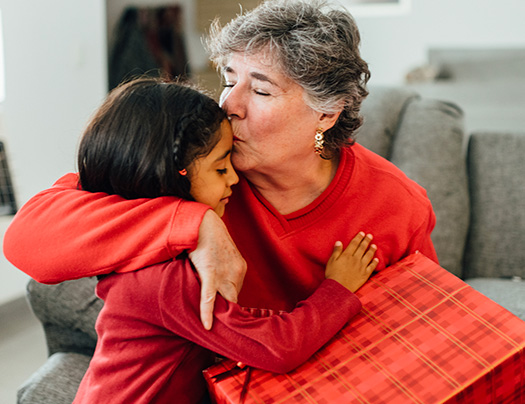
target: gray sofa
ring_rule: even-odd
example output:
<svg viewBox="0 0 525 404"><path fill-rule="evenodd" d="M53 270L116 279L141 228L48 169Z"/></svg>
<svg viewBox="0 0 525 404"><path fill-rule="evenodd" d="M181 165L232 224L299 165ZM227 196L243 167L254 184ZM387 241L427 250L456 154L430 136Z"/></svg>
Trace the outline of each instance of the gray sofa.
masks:
<svg viewBox="0 0 525 404"><path fill-rule="evenodd" d="M432 236L442 266L461 278L521 318L525 320L525 282L518 280L525 277L525 138L525 134L495 133L474 133L467 137L463 130L463 112L453 104L419 97L414 91L404 88L373 88L363 107L365 122L358 136L359 142L390 160L427 189L437 215L437 224ZM80 380L87 367L96 343L94 324L102 303L92 294L97 279L90 278L49 286L30 281L28 285L28 297L35 314L43 324L49 350L49 360L21 386L18 393L18 403L71 403Z"/></svg>

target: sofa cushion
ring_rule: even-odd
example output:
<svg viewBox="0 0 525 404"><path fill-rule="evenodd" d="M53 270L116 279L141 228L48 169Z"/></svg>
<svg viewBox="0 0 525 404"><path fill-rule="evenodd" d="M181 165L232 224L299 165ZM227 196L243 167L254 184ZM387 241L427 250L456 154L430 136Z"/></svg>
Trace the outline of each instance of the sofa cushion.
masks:
<svg viewBox="0 0 525 404"><path fill-rule="evenodd" d="M432 238L441 266L458 276L462 277L462 261L469 222L469 209L468 186L466 175L466 163L463 148L464 136L462 111L454 104L428 99L412 99L405 109L399 124L392 150L391 161L402 170L412 179L425 188L436 215L436 225L432 234Z"/></svg>
<svg viewBox="0 0 525 404"><path fill-rule="evenodd" d="M45 364L26 381L19 389L17 393L17 404L71 404L76 394L79 385L89 365L90 357L81 354L73 353L57 353L48 358Z"/></svg>
<svg viewBox="0 0 525 404"><path fill-rule="evenodd" d="M376 86L370 88L370 95L364 102L362 108L364 123L357 135L358 142L381 156L390 160L410 177L426 189L436 214L437 222L432 237L441 265L458 276L462 276L462 262L464 247L469 221L469 208L465 158L463 150L464 135L462 110L452 104L434 100L421 99L414 91L402 88Z"/></svg>
<svg viewBox="0 0 525 404"><path fill-rule="evenodd" d="M465 253L464 269L466 278L485 277L506 277L519 276L525 279L525 207L525 134L491 133L475 133L470 137L468 156L468 163L471 199L471 226Z"/></svg>
<svg viewBox="0 0 525 404"><path fill-rule="evenodd" d="M524 320L525 320L525 281L505 279L481 278L467 279L467 283L475 289L502 306L517 316Z"/></svg>
<svg viewBox="0 0 525 404"><path fill-rule="evenodd" d="M405 107L411 100L419 96L414 92L403 88L387 87L376 86L369 89L370 94L363 102L361 111L364 118L363 126L359 130L356 136L358 143L387 159L390 159L393 140L398 128L400 118Z"/></svg>

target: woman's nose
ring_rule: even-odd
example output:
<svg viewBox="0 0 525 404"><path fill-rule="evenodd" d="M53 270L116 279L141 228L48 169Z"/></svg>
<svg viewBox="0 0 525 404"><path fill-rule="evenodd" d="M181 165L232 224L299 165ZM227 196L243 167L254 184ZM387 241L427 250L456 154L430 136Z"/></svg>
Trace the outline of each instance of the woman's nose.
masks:
<svg viewBox="0 0 525 404"><path fill-rule="evenodd" d="M225 88L222 93L220 99L220 104L222 108L227 112L228 117L234 117L243 118L245 114L245 104L242 100L242 93L240 88L236 86Z"/></svg>

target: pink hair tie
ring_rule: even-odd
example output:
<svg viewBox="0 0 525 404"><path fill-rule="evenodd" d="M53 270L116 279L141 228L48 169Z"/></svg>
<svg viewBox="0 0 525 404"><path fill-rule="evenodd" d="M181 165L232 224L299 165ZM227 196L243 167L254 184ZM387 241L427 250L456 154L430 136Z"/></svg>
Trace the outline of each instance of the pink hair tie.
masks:
<svg viewBox="0 0 525 404"><path fill-rule="evenodd" d="M179 173L182 177L183 176L187 175L187 170L185 169L181 170L180 169Z"/></svg>

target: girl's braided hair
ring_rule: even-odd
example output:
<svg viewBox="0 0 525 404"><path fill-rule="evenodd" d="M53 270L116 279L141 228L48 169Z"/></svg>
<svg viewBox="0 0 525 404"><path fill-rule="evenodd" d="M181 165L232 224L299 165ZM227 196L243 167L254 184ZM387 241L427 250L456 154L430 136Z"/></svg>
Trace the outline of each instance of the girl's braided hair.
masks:
<svg viewBox="0 0 525 404"><path fill-rule="evenodd" d="M165 81L159 78L144 77L131 80L114 89L96 113L85 130L80 143L77 162L79 171L79 184L82 189L92 192L100 192L119 195L127 199L152 198L163 196L178 196L192 201L190 180L191 172L191 163L197 158L207 155L220 140L218 130L226 115L214 100L186 84ZM186 167L188 175L183 176L178 172Z"/></svg>

